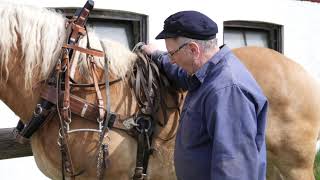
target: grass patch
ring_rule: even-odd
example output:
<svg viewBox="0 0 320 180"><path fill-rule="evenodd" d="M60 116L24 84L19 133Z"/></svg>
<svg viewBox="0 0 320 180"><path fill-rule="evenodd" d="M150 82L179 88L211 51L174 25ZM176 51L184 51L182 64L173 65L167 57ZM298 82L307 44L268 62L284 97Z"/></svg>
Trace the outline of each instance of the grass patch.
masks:
<svg viewBox="0 0 320 180"><path fill-rule="evenodd" d="M316 180L320 180L320 151L318 152L317 153L315 158L314 167L314 172L315 178Z"/></svg>

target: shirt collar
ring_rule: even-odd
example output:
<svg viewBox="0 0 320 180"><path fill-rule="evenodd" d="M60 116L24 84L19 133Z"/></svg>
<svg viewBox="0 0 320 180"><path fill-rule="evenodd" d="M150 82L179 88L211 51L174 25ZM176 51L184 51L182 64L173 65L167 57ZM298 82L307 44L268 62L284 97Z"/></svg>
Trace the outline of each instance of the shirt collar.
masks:
<svg viewBox="0 0 320 180"><path fill-rule="evenodd" d="M219 47L220 49L208 62L210 63L211 62L215 65L228 53L232 50L227 46L225 44Z"/></svg>
<svg viewBox="0 0 320 180"><path fill-rule="evenodd" d="M209 59L207 63L205 63L199 70L195 72L194 77L195 75L197 80L198 78L198 82L199 80L202 84L206 76L206 74L208 70L209 64L213 64L212 63L215 65L228 53L232 50L231 49L225 45L221 45L223 46L220 46L220 50Z"/></svg>
<svg viewBox="0 0 320 180"><path fill-rule="evenodd" d="M212 69L215 65L219 63L222 58L228 53L232 50L231 49L225 45L223 45L219 47L220 49L216 54L209 59L207 63L206 63L192 75L188 76L189 85L188 90L191 91L197 88L203 83L208 71L208 70ZM213 64L213 66L211 65L209 64Z"/></svg>

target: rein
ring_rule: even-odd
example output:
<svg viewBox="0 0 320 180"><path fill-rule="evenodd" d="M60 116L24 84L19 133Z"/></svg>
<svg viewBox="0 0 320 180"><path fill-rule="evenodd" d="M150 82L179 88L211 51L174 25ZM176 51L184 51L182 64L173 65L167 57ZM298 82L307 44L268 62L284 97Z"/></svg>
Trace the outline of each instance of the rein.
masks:
<svg viewBox="0 0 320 180"><path fill-rule="evenodd" d="M61 153L61 171L62 179L69 177L73 179L82 174L85 170L75 171L70 150L68 138L70 133L79 132L86 132L90 131L98 134L99 138L97 150L97 179L103 179L105 170L109 164L109 148L108 143L104 143L104 139L111 140L108 135L109 129L115 129L122 130L126 132L137 140L137 148L136 166L132 180L146 180L149 157L153 153L152 141L157 124L163 127L167 124L168 116L166 110L169 109L179 111L179 99L176 95L177 93L169 87L169 81L160 73L156 64L139 48L141 44L137 44L133 51L137 54L138 58L131 71L128 78L131 87L134 93L139 109L137 113L128 117L110 111L110 94L109 90L111 85L124 80L120 78L113 81L109 80L108 75L109 69L107 56L103 52L91 48L88 34L87 37L87 48L82 48L78 46L79 39L87 33L85 26L86 21L93 6L93 1L89 0L82 9L78 16L74 20L69 22L67 29L69 36L62 48L62 55L48 81L42 90L40 96L41 97L30 120L25 124L20 120L13 133L19 143L27 143L34 132L38 130L44 124L58 114L60 127L59 132L58 143ZM93 84L81 84L76 82L72 79L72 75L78 60L74 59L74 54L76 50L86 54L91 72L91 76L93 80ZM72 123L71 114L74 114L87 120L98 124L98 129L71 129L70 124ZM86 100L71 93L73 88L86 88L89 87L94 88L97 99L96 103L90 103ZM93 58L94 56L103 57L105 58L104 74L105 78L105 82L99 84L96 72L97 66ZM175 106L169 107L163 99L167 94L171 95L175 101ZM156 114L160 108L163 114L163 120L157 119ZM106 98L106 102L104 102L102 97L101 88L105 88ZM101 44L104 50L107 49Z"/></svg>

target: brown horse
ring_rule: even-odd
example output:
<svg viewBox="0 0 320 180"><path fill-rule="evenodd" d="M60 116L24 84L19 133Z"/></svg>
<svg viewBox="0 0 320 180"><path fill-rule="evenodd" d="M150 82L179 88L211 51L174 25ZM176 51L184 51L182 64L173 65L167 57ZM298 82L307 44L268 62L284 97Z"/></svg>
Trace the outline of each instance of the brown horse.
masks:
<svg viewBox="0 0 320 180"><path fill-rule="evenodd" d="M315 148L320 126L320 112L317 108L317 104L320 100L320 89L313 78L300 66L277 52L267 49L254 47L235 49L235 54L239 57L252 73L269 99L270 107L268 115L267 138L268 160L268 179L286 179L290 180L313 179L313 163L316 152ZM0 30L1 34L0 41L0 99L6 103L21 119L28 120L31 116L39 98L39 94L43 86L39 83L47 78L57 62L61 48L66 35L65 28L65 18L59 14L43 9L9 5L0 7ZM91 43L95 49L103 50L107 53L111 68L109 74L111 80L120 77L124 79L121 83L116 83L110 87L111 99L111 110L123 115L133 115L137 110L137 104L125 79L133 64L138 57L127 49L116 43L105 40L101 41L107 49L102 49L99 41L92 34ZM153 180L170 179L176 179L173 164L173 158L174 138L170 138L177 124L178 114L175 110L169 112L169 121L165 127L157 127L157 131L152 144L155 150L149 161L148 172L148 178ZM58 132L58 118L54 117L41 128L31 139L32 150L38 167L44 174L52 179L61 179L60 154L57 144ZM130 179L133 175L136 159L137 144L136 140L126 133L118 130L110 130L109 137L110 167L106 169L106 179ZM72 158L77 172L84 170L84 172L75 179L96 179L96 151L98 140L97 134L90 132L76 132L69 135ZM77 82L92 82L88 75L88 68L82 60L84 55L79 53L79 62L75 76ZM71 128L95 128L97 124L87 121L73 114ZM96 97L91 88L77 90L75 94L93 103L95 102ZM103 80L103 69L100 69L99 79ZM169 97L164 97L170 105L173 100ZM96 60L103 68L103 60L97 59ZM81 44L86 44L86 38L83 38Z"/></svg>

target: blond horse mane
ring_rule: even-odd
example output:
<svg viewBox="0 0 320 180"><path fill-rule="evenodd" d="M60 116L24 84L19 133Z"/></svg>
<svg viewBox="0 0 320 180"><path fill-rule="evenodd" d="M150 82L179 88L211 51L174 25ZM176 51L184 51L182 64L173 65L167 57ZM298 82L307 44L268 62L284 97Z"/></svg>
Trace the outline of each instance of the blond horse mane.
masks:
<svg viewBox="0 0 320 180"><path fill-rule="evenodd" d="M66 33L65 24L66 20L63 15L47 9L29 6L12 4L5 5L1 4L0 7L0 25L1 23L0 30L1 34L0 43L0 64L1 72L5 71L5 77L2 73L0 79L6 81L9 75L8 64L12 52L19 50L22 52L21 62L24 62L25 78L25 88L32 88L33 83L33 78L37 77L41 80L46 80L53 69L61 53L61 47L65 41L66 37ZM106 52L110 65L110 72L120 77L124 77L127 72L130 68L132 64L136 59L136 55L120 44L109 40L99 40L92 30L89 30L89 39L91 47L99 50L103 49L101 43L105 47L104 51ZM78 67L81 73L85 75L88 71L87 63L84 63L85 54L80 53L76 53L76 58L79 58ZM85 47L87 43L87 39L85 35L79 42L80 46ZM104 58L96 58L100 67L104 67ZM35 74L36 71L40 74Z"/></svg>

